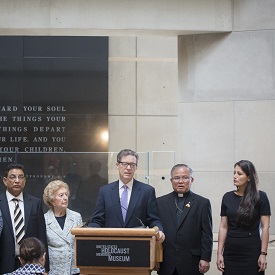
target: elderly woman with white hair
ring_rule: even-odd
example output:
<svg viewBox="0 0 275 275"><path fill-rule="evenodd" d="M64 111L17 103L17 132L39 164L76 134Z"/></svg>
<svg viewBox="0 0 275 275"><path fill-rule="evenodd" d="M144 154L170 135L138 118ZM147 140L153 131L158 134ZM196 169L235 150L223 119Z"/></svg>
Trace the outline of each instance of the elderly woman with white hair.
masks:
<svg viewBox="0 0 275 275"><path fill-rule="evenodd" d="M80 273L79 268L76 268L74 264L74 237L71 233L71 229L82 224L82 219L80 214L72 210L68 209L69 192L69 188L67 184L61 180L53 180L45 187L43 197L44 201L50 209L45 214L45 218L47 234L50 268L49 275L75 275Z"/></svg>

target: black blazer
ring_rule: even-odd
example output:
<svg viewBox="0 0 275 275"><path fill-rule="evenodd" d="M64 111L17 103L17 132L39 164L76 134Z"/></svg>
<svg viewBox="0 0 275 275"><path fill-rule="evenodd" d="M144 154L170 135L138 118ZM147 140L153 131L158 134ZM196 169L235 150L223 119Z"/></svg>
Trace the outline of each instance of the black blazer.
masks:
<svg viewBox="0 0 275 275"><path fill-rule="evenodd" d="M212 227L212 217L210 201L190 191L190 192L185 201L181 218L180 224L178 225L176 214L176 206L175 202L176 196L175 192L170 193L161 197L157 198L157 202L161 221L164 227L165 235L165 239L163 243L163 261L160 266L159 274L164 275L174 274L173 273L176 267L178 272L178 273L184 275L191 275L199 274L199 262L201 259L211 262L213 240Z"/></svg>
<svg viewBox="0 0 275 275"><path fill-rule="evenodd" d="M133 182L133 186L126 216L125 224L123 221L119 195L119 181L116 181L101 187L99 193L96 205L91 221L87 225L91 227L122 228L129 228L140 227L143 225L151 228L158 225L159 230L163 231L163 227L160 221L157 206L155 191L153 187L144 183L134 180Z"/></svg>
<svg viewBox="0 0 275 275"><path fill-rule="evenodd" d="M11 218L7 199L6 192L0 194L0 208L2 212L3 222L3 228L2 233L0 239L0 274L8 273L14 271L15 259L15 243ZM47 242L45 221L43 211L42 204L42 200L32 196L28 194L23 193L24 206L24 210L25 234L24 238L31 237L36 237L44 243L46 247L46 255L48 255ZM48 272L49 268L48 256L46 256L46 261L45 268Z"/></svg>

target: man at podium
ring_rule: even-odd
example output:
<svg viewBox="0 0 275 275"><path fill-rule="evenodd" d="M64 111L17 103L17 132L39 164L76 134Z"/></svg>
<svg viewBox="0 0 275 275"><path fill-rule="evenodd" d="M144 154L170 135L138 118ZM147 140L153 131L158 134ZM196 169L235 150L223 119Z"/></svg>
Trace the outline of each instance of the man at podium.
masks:
<svg viewBox="0 0 275 275"><path fill-rule="evenodd" d="M116 165L119 173L119 180L103 186L100 189L92 219L87 224L88 227L124 228L130 228L147 227L151 228L155 226L159 227L158 241L163 242L165 238L163 231L163 227L159 217L155 193L155 189L149 185L138 181L134 179L134 174L137 168L139 155L135 151L128 149L123 149L118 153Z"/></svg>

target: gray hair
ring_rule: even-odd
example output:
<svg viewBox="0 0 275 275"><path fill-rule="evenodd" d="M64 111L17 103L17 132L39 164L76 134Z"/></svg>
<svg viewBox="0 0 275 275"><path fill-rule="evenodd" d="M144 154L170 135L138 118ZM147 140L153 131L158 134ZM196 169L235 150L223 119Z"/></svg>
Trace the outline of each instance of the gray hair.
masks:
<svg viewBox="0 0 275 275"><path fill-rule="evenodd" d="M173 177L173 173L175 169L183 167L185 167L189 170L190 176L191 177L192 177L193 171L188 165L184 164L177 164L173 166L170 173L171 177Z"/></svg>

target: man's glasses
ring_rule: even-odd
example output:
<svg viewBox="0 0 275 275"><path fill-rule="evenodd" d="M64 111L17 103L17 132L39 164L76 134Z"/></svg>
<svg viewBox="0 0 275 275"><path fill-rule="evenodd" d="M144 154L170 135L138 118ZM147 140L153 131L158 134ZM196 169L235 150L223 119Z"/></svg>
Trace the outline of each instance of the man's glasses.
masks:
<svg viewBox="0 0 275 275"><path fill-rule="evenodd" d="M191 178L192 180L192 177L182 176L184 177L174 176L176 177L172 177L172 181L173 180L177 182L181 180L184 182L188 182Z"/></svg>
<svg viewBox="0 0 275 275"><path fill-rule="evenodd" d="M17 178L19 181L23 181L25 178L25 176L21 175L17 176L13 175L9 175L11 176L8 176L8 179L12 181L15 181Z"/></svg>
<svg viewBox="0 0 275 275"><path fill-rule="evenodd" d="M137 164L135 163L120 162L117 163L121 164L124 168L127 168L129 165L131 169L136 169L137 168Z"/></svg>

